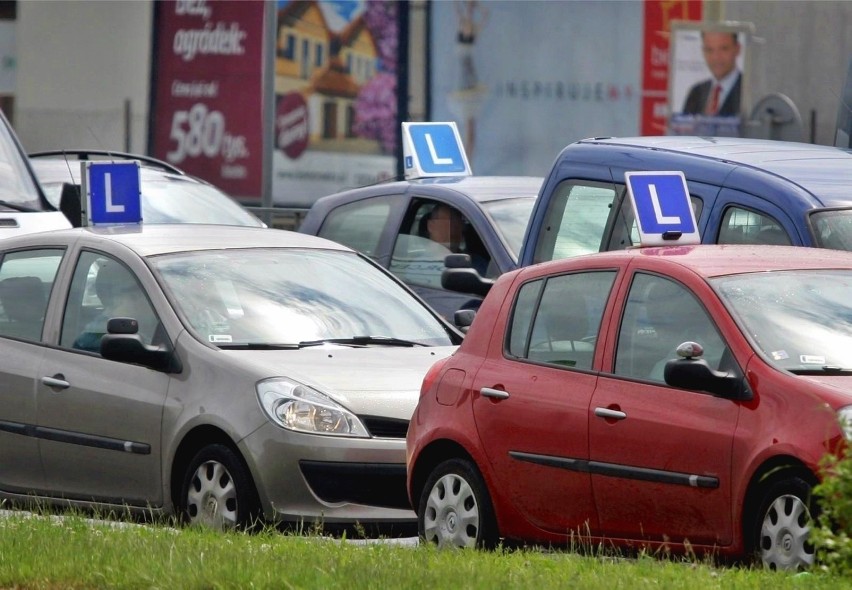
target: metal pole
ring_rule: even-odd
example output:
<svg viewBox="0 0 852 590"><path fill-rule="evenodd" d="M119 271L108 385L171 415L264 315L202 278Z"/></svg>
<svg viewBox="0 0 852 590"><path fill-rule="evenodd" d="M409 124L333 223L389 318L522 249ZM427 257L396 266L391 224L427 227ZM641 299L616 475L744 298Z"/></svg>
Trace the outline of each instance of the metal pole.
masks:
<svg viewBox="0 0 852 590"><path fill-rule="evenodd" d="M127 97L124 102L124 151L128 153L132 152L131 145L132 147L132 117L131 100Z"/></svg>
<svg viewBox="0 0 852 590"><path fill-rule="evenodd" d="M275 58L275 47L277 32L277 3L273 0L266 0L264 36L263 93L263 146L261 211L259 212L261 219L271 227L273 218L273 163L273 151L275 147L275 103L276 99L274 86Z"/></svg>

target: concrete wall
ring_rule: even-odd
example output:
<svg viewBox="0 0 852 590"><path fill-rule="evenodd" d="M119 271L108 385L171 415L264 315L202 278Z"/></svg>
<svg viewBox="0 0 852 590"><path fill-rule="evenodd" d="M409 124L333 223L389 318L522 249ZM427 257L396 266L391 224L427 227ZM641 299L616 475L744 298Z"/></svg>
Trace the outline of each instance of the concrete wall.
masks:
<svg viewBox="0 0 852 590"><path fill-rule="evenodd" d="M845 0L837 1L791 0L777 1L755 0L725 1L718 6L721 20L753 22L756 28L755 35L761 41L755 48L752 95L753 103L772 92L780 92L792 99L804 120L805 134L804 140L809 141L813 131L815 143L833 145L839 100L852 54L852 2ZM812 112L817 120L814 129L810 125Z"/></svg>
<svg viewBox="0 0 852 590"><path fill-rule="evenodd" d="M62 0L58 1L19 1L17 24L17 63L14 126L27 151L80 147L117 150L124 150L129 135L131 151L144 152L146 142L151 52L153 4L150 0L119 0L85 1ZM125 128L125 100L130 100L129 134Z"/></svg>

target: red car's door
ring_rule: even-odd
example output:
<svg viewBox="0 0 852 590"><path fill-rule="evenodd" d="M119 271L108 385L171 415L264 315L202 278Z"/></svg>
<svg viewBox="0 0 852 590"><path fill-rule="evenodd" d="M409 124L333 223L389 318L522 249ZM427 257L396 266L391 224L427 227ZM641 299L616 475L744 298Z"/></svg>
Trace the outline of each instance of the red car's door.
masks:
<svg viewBox="0 0 852 590"><path fill-rule="evenodd" d="M588 458L588 408L598 375L592 371L595 344L604 305L616 274L613 270L570 274L531 281L520 288L509 316L511 323L505 339L500 331L491 346L491 353L474 378L473 387L478 394L472 403L476 425L492 468L495 489L492 493L511 503L536 527L561 534L594 534L598 528L589 475L585 468Z"/></svg>
<svg viewBox="0 0 852 590"><path fill-rule="evenodd" d="M589 433L592 485L603 534L609 537L719 545L728 545L732 539L731 463L733 438L740 410L740 403L714 395L669 387L663 382L662 369L666 360L676 358L675 349L683 341L696 341L705 348L704 357L714 370L740 370L731 362L731 354L703 305L685 286L657 275L637 272L633 278L618 331L612 374L601 374L591 403Z"/></svg>

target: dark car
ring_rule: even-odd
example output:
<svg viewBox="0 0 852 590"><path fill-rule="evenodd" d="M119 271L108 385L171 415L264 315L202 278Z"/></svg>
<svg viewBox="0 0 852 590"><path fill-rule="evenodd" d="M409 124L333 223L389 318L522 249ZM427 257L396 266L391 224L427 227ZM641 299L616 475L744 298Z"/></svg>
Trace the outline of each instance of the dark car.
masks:
<svg viewBox="0 0 852 590"><path fill-rule="evenodd" d="M649 136L617 138L590 138L570 144L557 156L544 181L530 218L520 253L518 267L590 253L633 247L639 240L635 218L627 196L625 176L629 173L681 172L686 180L702 243L787 245L852 250L852 194L848 186L852 168L852 150L820 145L773 140L722 137ZM485 278L478 281L468 268L456 266L444 274L444 284L452 287L456 275L465 280L464 287L486 293L493 281Z"/></svg>
<svg viewBox="0 0 852 590"><path fill-rule="evenodd" d="M444 317L451 318L456 310L478 307L483 295L473 290L462 293L445 289L440 281L448 254L468 254L473 266L483 278L492 279L517 267L519 252L530 214L542 182L541 177L486 177L466 176L458 177L413 179L354 189L321 198L314 204L299 228L300 232L325 237L365 253L404 281ZM457 236L447 240L437 237L436 233ZM458 224L457 229L450 229L447 224Z"/></svg>
<svg viewBox="0 0 852 590"><path fill-rule="evenodd" d="M81 162L112 160L136 160L140 162L140 169L142 218L146 224L161 223L196 223L264 227L264 223L232 198L211 184L188 174L166 162L138 154L97 150L74 149L29 153L30 163L50 204L63 211L74 224L80 219L79 196L81 181Z"/></svg>
<svg viewBox="0 0 852 590"><path fill-rule="evenodd" d="M852 250L852 194L848 188L852 167L852 151L835 147L783 141L737 138L667 136L622 138L590 139L572 143L559 154L544 184L532 216L521 256L521 266L587 253L631 247L637 240L633 212L626 197L625 173L640 171L681 171L685 177L703 243L790 245Z"/></svg>

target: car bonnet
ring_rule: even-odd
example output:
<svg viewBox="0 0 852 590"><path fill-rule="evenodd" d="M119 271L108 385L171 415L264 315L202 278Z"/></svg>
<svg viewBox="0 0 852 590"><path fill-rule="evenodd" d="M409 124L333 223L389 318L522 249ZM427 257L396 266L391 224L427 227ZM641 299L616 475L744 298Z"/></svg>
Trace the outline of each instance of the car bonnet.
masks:
<svg viewBox="0 0 852 590"><path fill-rule="evenodd" d="M416 406L422 381L427 371L435 362L448 356L456 350L456 346L402 348L385 346L354 347L333 345L296 350L250 351L225 350L221 352L251 366L260 380L266 378L287 377L314 388L332 398L355 414L410 419Z"/></svg>

